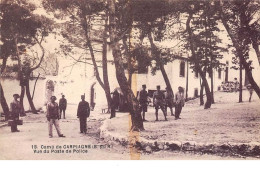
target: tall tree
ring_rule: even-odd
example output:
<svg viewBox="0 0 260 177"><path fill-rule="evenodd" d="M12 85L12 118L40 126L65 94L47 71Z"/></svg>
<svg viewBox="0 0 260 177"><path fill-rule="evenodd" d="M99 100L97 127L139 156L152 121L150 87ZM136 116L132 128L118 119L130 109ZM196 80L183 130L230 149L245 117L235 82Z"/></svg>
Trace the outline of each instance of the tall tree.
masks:
<svg viewBox="0 0 260 177"><path fill-rule="evenodd" d="M132 125L131 129L137 131L144 130L143 123L140 110L139 109L139 104L129 84L125 75L124 70L122 55L120 48L120 45L118 39L120 39L121 34L119 33L120 29L118 29L119 27L117 23L116 8L116 4L114 0L107 0L109 12L109 16L110 34L110 40L112 43L111 47L114 60L116 68L116 75L119 85L127 99L128 105L129 107L132 124Z"/></svg>
<svg viewBox="0 0 260 177"><path fill-rule="evenodd" d="M166 25L167 16L171 12L169 4L169 2L165 0L161 0L157 1L156 0L146 1L141 1L135 0L131 2L133 7L136 7L132 9L133 13L133 21L137 24L134 26L139 29L141 36L149 38L148 39L150 44L152 56L160 70L164 79L166 85L169 89L173 94L173 92L170 81L165 69L164 65L173 60L163 60L161 54L161 49L154 43L155 39L161 41L164 35L163 33L165 29Z"/></svg>
<svg viewBox="0 0 260 177"><path fill-rule="evenodd" d="M210 108L212 103L212 97L209 85L208 84L205 73L204 73L200 64L204 62L201 62L203 57L202 56L202 49L197 50L196 42L198 42L195 40L199 40L197 36L194 33L192 28L191 27L191 23L193 16L196 12L197 10L197 13L199 9L198 4L195 3L195 4L189 6L188 11L188 17L186 23L186 28L188 35L188 44L192 53L191 60L194 65L195 71L196 69L199 73L203 83L204 83L206 94L207 99L204 108L206 109ZM207 60L206 61L207 63Z"/></svg>
<svg viewBox="0 0 260 177"><path fill-rule="evenodd" d="M5 43L7 42L12 45L11 50L7 50L9 55L13 59L17 61L18 65L18 76L21 82L22 69L21 60L21 55L25 50L26 46L33 43L33 37L36 35L38 27L40 27L40 23L35 19L32 13L36 8L34 5L23 0L12 1L10 0L5 0L1 6L1 40ZM21 85L21 96L20 100L23 111L23 98L25 91L24 86Z"/></svg>
<svg viewBox="0 0 260 177"><path fill-rule="evenodd" d="M51 30L52 26L51 22L48 18L34 14L33 12L36 8L34 5L22 0L14 1L9 1L7 0L5 5L3 5L2 27L1 29L2 39L4 41L8 41L12 44L11 49L13 50L8 49L4 52L9 54L12 58L18 62L18 79L20 80L21 92L20 100L23 112L22 114L24 115L23 101L25 93L33 113L37 113L31 95L29 86L29 82L30 76L32 72L40 67L44 57L44 49L42 43ZM30 52L33 47L34 49L37 44L42 52L42 56L38 58L38 56L30 56Z"/></svg>
<svg viewBox="0 0 260 177"><path fill-rule="evenodd" d="M238 56L241 63L244 68L249 82L257 94L260 99L260 89L255 80L252 74L252 68L250 59L249 61L249 56L250 44L256 45L258 43L259 45L259 40L254 40L259 38L259 28L258 22L259 22L259 17L257 17L257 10L252 11L256 5L259 9L259 2L255 1L245 0L235 0L233 1L224 1L219 3L219 11L222 23L224 26L230 38ZM252 33L251 33L253 29L255 31ZM258 18L256 21L253 20ZM258 46L254 46L258 48Z"/></svg>
<svg viewBox="0 0 260 177"><path fill-rule="evenodd" d="M61 32L64 38L66 38L69 42L69 51L73 50L70 48L75 48L82 49L86 51L85 53L90 56L94 70L95 75L98 82L103 89L106 95L108 107L110 107L111 97L110 93L110 89L108 77L107 60L107 47L108 43L107 41L108 35L107 37L108 28L107 23L108 21L106 12L102 0L97 1L93 0L87 1L89 0L64 0L58 1L48 0L43 2L45 9L54 13L57 18L63 19L69 17L63 28L67 30ZM103 80L101 79L99 71L96 57L95 52L102 52L102 62L103 76ZM83 60L75 59L79 62L88 63ZM101 47L95 49L96 44ZM57 11L60 13L57 15ZM101 28L98 26L102 26ZM68 53L68 49L66 52Z"/></svg>
<svg viewBox="0 0 260 177"><path fill-rule="evenodd" d="M2 76L2 75L5 71L7 60L9 56L10 56L14 49L13 48L12 41L5 40L4 37L3 39L1 34L1 40L3 44L0 44L1 51L0 54L0 59L2 59L1 72L1 78ZM10 113L9 111L9 107L6 100L3 88L1 82L0 85L0 94L1 106L3 110L3 112L5 116L5 120L8 120L9 118ZM0 8L3 15L2 7L3 9L3 5L1 4ZM0 24L2 24L2 15L0 19Z"/></svg>

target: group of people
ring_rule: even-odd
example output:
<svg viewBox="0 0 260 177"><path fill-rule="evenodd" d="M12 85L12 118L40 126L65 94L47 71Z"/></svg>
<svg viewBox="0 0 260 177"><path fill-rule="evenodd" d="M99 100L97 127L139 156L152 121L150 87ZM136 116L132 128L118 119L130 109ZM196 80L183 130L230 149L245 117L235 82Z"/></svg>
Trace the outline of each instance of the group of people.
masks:
<svg viewBox="0 0 260 177"><path fill-rule="evenodd" d="M234 78L234 81L232 81L222 82L221 86L223 91L228 92L232 92L236 91L235 92L239 91L239 83L237 79L238 78Z"/></svg>
<svg viewBox="0 0 260 177"><path fill-rule="evenodd" d="M167 122L167 108L169 107L171 112L171 116L175 116L175 119L175 120L180 119L180 114L184 105L185 102L184 97L184 90L182 87L178 87L178 91L175 95L175 98L171 90L167 87L166 88L166 92L161 91L160 86L159 84L156 91L153 94L153 105L155 108L155 113L156 121L158 121L158 110L161 109L163 113L164 117L164 118ZM148 93L146 90L146 85L142 85L142 90L138 93L137 97L139 98L140 110L142 114L142 117L143 121L146 121L145 116L146 111L147 113L147 109L149 102L149 98ZM175 115L173 113L173 107L175 107Z"/></svg>
<svg viewBox="0 0 260 177"><path fill-rule="evenodd" d="M59 101L59 105L56 101L56 96L52 96L51 95L50 102L48 102L46 107L47 107L46 115L48 122L48 127L49 137L52 138L53 136L53 124L55 128L59 137L65 137L61 132L61 130L59 124L59 119L61 119L61 115L63 112L63 117L65 120L65 113L67 106L67 100L65 99L65 95L62 95L62 97ZM86 120L90 115L90 108L89 104L85 99L85 95L81 95L81 100L78 105L77 114L78 119L79 117L80 125L80 133L87 133L87 124ZM10 103L10 110L11 116L10 114L11 122L11 132L19 132L17 126L19 119L19 118L21 111L20 101L18 99L20 98L19 94L14 94L13 96L14 100Z"/></svg>
<svg viewBox="0 0 260 177"><path fill-rule="evenodd" d="M65 137L61 132L59 124L59 119L61 119L61 115L63 111L63 116L65 120L65 112L67 105L67 100L65 99L65 95L63 95L59 102L59 106L55 101L56 101L56 97L54 96L52 96L50 100L51 100L47 105L47 112L46 116L48 121L49 133L49 137L51 138L53 137L52 128L53 124L55 126L57 133L59 137ZM81 95L81 100L78 105L77 114L78 119L79 117L80 125L80 133L82 133L86 134L87 132L87 119L90 115L90 107L88 102L86 101L85 100L85 95Z"/></svg>
<svg viewBox="0 0 260 177"><path fill-rule="evenodd" d="M158 121L158 110L161 109L163 113L165 121L167 118L167 108L169 107L171 112L171 116L175 116L175 120L180 119L180 115L183 107L185 103L184 94L184 90L182 87L178 87L178 92L174 95L171 90L166 86L166 93L160 90L160 85L158 85L156 90L153 94L152 102L155 109L155 113L156 121ZM65 137L61 132L59 124L59 120L63 112L63 117L65 120L65 113L67 106L67 101L64 94L62 97L59 101L59 104L55 102L57 98L55 96L51 96L50 101L47 105L47 113L46 115L48 122L49 137L52 138L53 136L52 130L53 124L55 127L59 137ZM89 104L85 99L85 95L81 95L81 100L78 105L77 114L78 119L79 117L80 127L80 133L87 133L87 124L86 120L90 115L90 108ZM10 111L11 115L10 115L12 123L11 124L11 132L19 132L17 125L19 120L19 116L21 112L21 108L20 103L18 99L20 98L19 94L14 94L13 96L14 100L10 103ZM138 93L137 97L138 97L143 121L146 121L145 116L149 102L149 98L148 93L146 90L146 85L142 85L142 90ZM116 93L113 93L111 105L111 118L115 116L115 111L118 106L118 102L114 101L119 99L113 99L117 96ZM251 102L251 98L253 93L253 89L250 83L247 87L250 93L249 102ZM175 114L173 114L173 107L175 107Z"/></svg>

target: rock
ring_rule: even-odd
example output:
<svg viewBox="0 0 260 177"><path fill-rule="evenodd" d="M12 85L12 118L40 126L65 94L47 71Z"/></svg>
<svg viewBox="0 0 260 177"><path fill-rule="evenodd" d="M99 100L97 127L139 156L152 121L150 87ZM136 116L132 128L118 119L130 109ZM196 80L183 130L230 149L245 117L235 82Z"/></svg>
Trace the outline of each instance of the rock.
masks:
<svg viewBox="0 0 260 177"><path fill-rule="evenodd" d="M252 150L251 149L251 153L253 156L257 156L260 155L260 146L254 146Z"/></svg>
<svg viewBox="0 0 260 177"><path fill-rule="evenodd" d="M194 151L195 149L195 145L193 144L189 144L191 143L187 142L182 145L182 150L187 151Z"/></svg>
<svg viewBox="0 0 260 177"><path fill-rule="evenodd" d="M181 149L181 148L178 144L172 143L168 145L169 149L173 151L176 151Z"/></svg>
<svg viewBox="0 0 260 177"><path fill-rule="evenodd" d="M150 146L146 146L145 149L146 152L151 153L152 152L152 148Z"/></svg>
<svg viewBox="0 0 260 177"><path fill-rule="evenodd" d="M158 148L161 150L165 149L164 148L164 145L163 144L159 144Z"/></svg>

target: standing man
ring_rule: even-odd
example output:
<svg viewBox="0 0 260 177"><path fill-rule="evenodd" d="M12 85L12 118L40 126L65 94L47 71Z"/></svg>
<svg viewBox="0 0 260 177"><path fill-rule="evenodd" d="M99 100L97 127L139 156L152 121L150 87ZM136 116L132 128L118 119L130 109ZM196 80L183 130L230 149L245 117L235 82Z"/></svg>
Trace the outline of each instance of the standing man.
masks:
<svg viewBox="0 0 260 177"><path fill-rule="evenodd" d="M115 108L115 109L119 109L119 101L120 103L119 92L116 90L114 90L113 95L113 101Z"/></svg>
<svg viewBox="0 0 260 177"><path fill-rule="evenodd" d="M182 110L182 106L183 107L185 102L184 97L184 90L183 88L179 86L178 89L178 91L175 95L176 99L175 112L175 120L180 119L182 118L179 117Z"/></svg>
<svg viewBox="0 0 260 177"><path fill-rule="evenodd" d="M167 107L169 107L171 112L171 116L174 116L173 111L173 109L172 109L174 105L174 96L168 87L166 87L165 98L166 105L165 108L166 116L167 114Z"/></svg>
<svg viewBox="0 0 260 177"><path fill-rule="evenodd" d="M252 95L254 90L252 86L250 85L252 84L248 84L247 87L247 88L249 92L249 102L251 102Z"/></svg>
<svg viewBox="0 0 260 177"><path fill-rule="evenodd" d="M238 78L234 78L234 89L236 93L239 89L239 83L237 79Z"/></svg>
<svg viewBox="0 0 260 177"><path fill-rule="evenodd" d="M145 112L147 112L148 96L148 92L146 90L146 85L142 85L142 90L138 93L137 98L139 95L139 101L141 110L143 117L143 121L147 121L145 119Z"/></svg>
<svg viewBox="0 0 260 177"><path fill-rule="evenodd" d="M62 95L62 97L59 101L60 116L60 120L61 119L61 115L63 111L63 117L65 120L65 113L67 105L67 100L65 99L65 95Z"/></svg>
<svg viewBox="0 0 260 177"><path fill-rule="evenodd" d="M112 118L116 117L116 103L117 105L115 98L116 100L114 92L110 93L112 94L111 99L110 105L111 113L110 119L112 119Z"/></svg>
<svg viewBox="0 0 260 177"><path fill-rule="evenodd" d="M61 132L59 124L59 118L60 120L59 111L59 107L57 103L54 101L56 101L56 97L55 96L51 96L51 103L50 101L47 105L47 115L46 115L48 122L49 134L49 138L52 138L53 136L53 134L52 129L53 123L55 127L58 135L60 137L65 137Z"/></svg>
<svg viewBox="0 0 260 177"><path fill-rule="evenodd" d="M11 119L13 120L11 126L11 132L19 132L19 130L17 128L17 122L19 119L19 115L21 110L20 103L18 100L19 97L21 97L17 94L14 94L13 96L14 100L10 103L10 107Z"/></svg>
<svg viewBox="0 0 260 177"><path fill-rule="evenodd" d="M165 98L163 93L160 89L160 85L158 85L157 88L158 89L154 92L153 97L153 104L155 108L156 121L158 121L158 109L160 108L162 111L164 115L165 121L167 121L165 110L165 104L164 100Z"/></svg>
<svg viewBox="0 0 260 177"><path fill-rule="evenodd" d="M90 110L89 103L85 101L85 96L83 95L81 95L81 100L83 101L79 102L79 103L77 111L77 116L80 120L80 133L85 133L85 135L87 131L86 120L89 116L90 114Z"/></svg>

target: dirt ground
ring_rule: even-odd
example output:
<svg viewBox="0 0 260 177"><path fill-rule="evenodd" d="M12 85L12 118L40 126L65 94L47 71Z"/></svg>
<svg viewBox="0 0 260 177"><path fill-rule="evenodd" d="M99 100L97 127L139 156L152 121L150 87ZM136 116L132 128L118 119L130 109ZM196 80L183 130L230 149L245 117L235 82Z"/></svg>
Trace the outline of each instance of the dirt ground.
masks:
<svg viewBox="0 0 260 177"><path fill-rule="evenodd" d="M34 115L28 113L27 118L24 118L24 125L18 127L21 132L15 133L10 133L10 127L6 126L0 128L0 159L3 160L128 160L133 159L130 154L128 146L123 146L113 141L105 141L99 138L99 128L104 118L97 120L97 117L92 116L88 123L88 135L79 134L79 123L77 119L73 117L68 117L66 120L62 119L60 123L62 131L67 137L59 139L54 129L54 138L48 138L47 124L44 114ZM209 160L232 159L242 160L247 159L254 159L247 157L247 158L223 156L205 154L187 153L181 152L159 151L161 152L147 153L139 152L139 159L144 160L168 160L172 159L191 160L200 160L205 159ZM71 154L57 153L34 153L32 147L36 145L39 150L41 146L49 146L80 145L110 145L112 148L106 148L88 149L88 153L75 153ZM104 115L106 120L107 116L108 115Z"/></svg>
<svg viewBox="0 0 260 177"><path fill-rule="evenodd" d="M234 93L218 92L215 93L215 102L210 109L204 109L203 106L199 106L199 99L193 100L186 103L179 120L174 120L174 116L167 116L168 121L164 121L162 112L159 112L159 122L155 122L154 108L150 107L146 115L147 122L144 122L145 131L140 132L140 136L148 140L161 141L166 141L194 142L208 144L243 143L260 143L260 102L255 93L254 92L252 102L248 102L249 93L245 90L243 93L243 103L238 103L238 92ZM125 115L108 121L107 126L109 131L120 136L129 136L129 116ZM168 108L168 115L170 115L170 112Z"/></svg>
<svg viewBox="0 0 260 177"><path fill-rule="evenodd" d="M74 159L75 160L113 159L122 160L139 159L143 160L156 159L166 160L173 159L185 159L200 160L205 159L209 160L232 159L256 159L252 157L228 156L216 154L210 154L178 151L174 152L164 150L157 152L148 153L144 152L138 152L137 158L131 156L129 146L123 146L114 141L108 141L100 138L100 128L106 121L107 125L107 131L112 132L118 135L129 137L129 116L125 113L117 113L117 118L109 119L109 115L96 112L91 112L91 116L87 122L88 128L88 135L79 134L79 122L75 115L76 105L68 105L67 118L60 121L61 129L67 138L58 138L54 129L54 138L48 138L47 120L44 113L36 115L32 114L28 114L24 118L24 125L18 127L21 132L11 134L9 126L0 127L0 159L34 159L41 160L54 159L59 160L63 159L68 160ZM191 101L186 104L181 115L181 119L176 121L173 117L169 117L167 122L163 121L155 122L154 112L153 108L150 108L147 116L148 122L143 123L146 130L140 133L140 136L149 140L154 140L158 137L158 141L178 141L219 142L252 142L250 141L260 142L259 137L259 101L255 96L252 102L237 103L238 93L216 93L215 97L216 102L211 109L205 110L198 105L198 100ZM110 145L110 148L94 148L88 149L88 153L76 153L72 154L56 153L34 153L32 148L35 144L39 149L41 146L88 145L98 145ZM162 114L160 114L162 120Z"/></svg>

